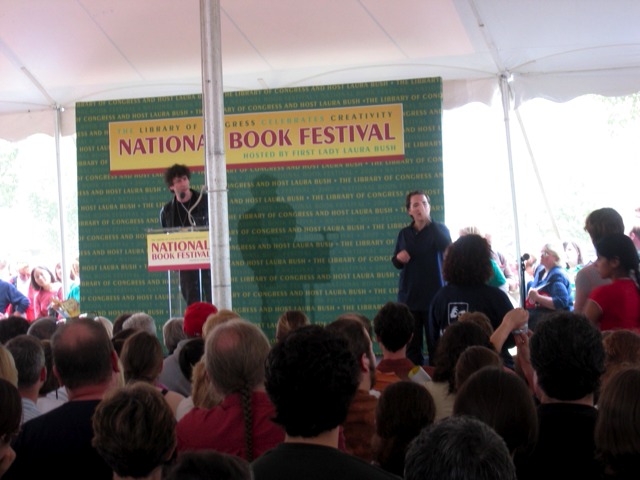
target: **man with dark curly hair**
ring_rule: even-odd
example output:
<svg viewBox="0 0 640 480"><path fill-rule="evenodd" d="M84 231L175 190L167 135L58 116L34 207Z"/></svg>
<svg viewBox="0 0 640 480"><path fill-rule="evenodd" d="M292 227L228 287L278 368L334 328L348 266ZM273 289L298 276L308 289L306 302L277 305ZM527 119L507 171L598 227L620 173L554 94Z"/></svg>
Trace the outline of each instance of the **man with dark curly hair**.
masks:
<svg viewBox="0 0 640 480"><path fill-rule="evenodd" d="M163 206L160 212L160 221L163 228L209 226L207 195L190 188L190 182L191 172L186 165L174 164L164 172L164 180L167 187L173 194L173 198ZM209 268L202 270L180 270L180 277L181 292L187 305L200 301L211 302L211 272Z"/></svg>
<svg viewBox="0 0 640 480"><path fill-rule="evenodd" d="M360 375L359 364L344 338L318 325L311 325L296 329L273 347L266 362L266 390L276 410L274 421L284 427L286 433L285 441L252 463L255 480L260 480L304 477L308 480L334 480L364 478L373 480L397 478L354 456L346 454L338 449L340 425L344 422L346 415L359 383Z"/></svg>
<svg viewBox="0 0 640 480"><path fill-rule="evenodd" d="M594 434L597 411L594 407L594 395L599 385L600 377L604 370L604 349L600 331L582 315L566 311L557 311L539 323L530 341L530 363L535 373L533 377L536 394L541 403L538 408L539 430L538 441L530 457L517 459L519 478L565 478L600 479L598 466L594 458L595 453ZM519 359L521 364L527 365L527 358Z"/></svg>

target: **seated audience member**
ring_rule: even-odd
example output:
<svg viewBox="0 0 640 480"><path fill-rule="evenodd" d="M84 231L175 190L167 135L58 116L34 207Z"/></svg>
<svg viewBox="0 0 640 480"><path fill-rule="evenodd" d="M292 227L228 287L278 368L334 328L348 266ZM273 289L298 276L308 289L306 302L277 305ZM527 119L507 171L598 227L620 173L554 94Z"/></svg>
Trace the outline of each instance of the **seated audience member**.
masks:
<svg viewBox="0 0 640 480"><path fill-rule="evenodd" d="M226 309L222 309L214 313L209 314L206 318L205 322L202 326L202 337L205 338L212 329L216 326L229 320L241 318L241 316L236 312L232 310Z"/></svg>
<svg viewBox="0 0 640 480"><path fill-rule="evenodd" d="M43 317L38 319L31 323L27 331L27 334L31 335L41 340L49 340L58 328L58 324L56 319L52 317Z"/></svg>
<svg viewBox="0 0 640 480"><path fill-rule="evenodd" d="M365 326L361 321L343 318L330 323L326 328L330 332L338 335L346 340L352 353L358 360L360 368L359 386L349 408L346 419L343 424L343 428L346 448L348 452L368 462L372 461L371 441L375 431L375 412L377 404L377 396L372 395L370 391L375 384L375 358L372 347L372 343Z"/></svg>
<svg viewBox="0 0 640 480"><path fill-rule="evenodd" d="M0 319L4 317L6 311L10 310L13 315L22 317L26 316L31 304L30 300L11 283L4 280L0 280Z"/></svg>
<svg viewBox="0 0 640 480"><path fill-rule="evenodd" d="M519 479L560 478L579 478L583 480L598 478L598 469L594 457L595 449L593 437L597 411L594 407L594 398L604 366L604 351L601 335L597 328L582 315L560 310L551 315L539 324L530 341L530 363L535 373L532 377L535 383L534 388L541 404L537 407L539 427L539 437L531 456L517 459ZM527 362L521 360L521 365L526 366Z"/></svg>
<svg viewBox="0 0 640 480"><path fill-rule="evenodd" d="M435 405L433 399L426 389L416 383L408 381L401 381L391 385L382 392L378 402L376 413L376 432L372 442L374 458L374 463L384 469L401 477L404 471L404 461L408 445L420 432L423 428L433 423L435 416Z"/></svg>
<svg viewBox="0 0 640 480"><path fill-rule="evenodd" d="M127 384L135 382L145 382L154 386L162 395L175 417L178 404L185 398L181 395L171 391L158 385L158 379L162 366L163 358L162 347L157 337L145 331L141 330L136 332L125 341L120 358L124 374L124 379Z"/></svg>
<svg viewBox="0 0 640 480"><path fill-rule="evenodd" d="M600 390L604 389L609 378L619 371L626 368L635 367L640 368L640 334L629 330L612 330L603 332L603 345L605 353L605 362L604 360L605 371L601 377Z"/></svg>
<svg viewBox="0 0 640 480"><path fill-rule="evenodd" d="M453 415L469 415L482 421L494 429L504 440L511 455L528 453L535 443L538 431L538 424L535 404L529 388L523 380L516 375L499 368L489 366L481 369L472 374L458 390L454 407Z"/></svg>
<svg viewBox="0 0 640 480"><path fill-rule="evenodd" d="M623 234L612 234L605 237L598 242L596 246L597 257L596 268L601 277L611 280L610 284L594 288L589 295L584 310L585 316L603 331L617 329L627 329L640 331L640 275L639 268L640 260L635 246L629 237Z"/></svg>
<svg viewBox="0 0 640 480"><path fill-rule="evenodd" d="M454 416L442 420L422 430L419 436L410 445L405 462L405 480L516 480L515 468L504 440L488 425L472 417L464 416Z"/></svg>
<svg viewBox="0 0 640 480"><path fill-rule="evenodd" d="M33 302L35 319L48 316L53 299L56 299L60 301L64 301L63 292L63 287L61 283L56 282L54 274L47 268L43 266L38 266L33 269L31 273L31 287L35 293Z"/></svg>
<svg viewBox="0 0 640 480"><path fill-rule="evenodd" d="M288 310L280 316L276 325L276 341L280 341L287 334L291 331L302 326L309 325L309 319L301 310Z"/></svg>
<svg viewBox="0 0 640 480"><path fill-rule="evenodd" d="M575 240L566 240L562 242L566 264L565 269L570 282L570 290L572 302L575 302L575 278L579 270L584 266L584 262L580 246Z"/></svg>
<svg viewBox="0 0 640 480"><path fill-rule="evenodd" d="M458 320L459 316L466 312L482 312L488 316L494 329L498 328L506 314L514 308L507 294L495 287L486 284L492 270L490 248L487 241L478 235L471 234L461 237L449 246L445 254L442 270L443 277L448 283L435 294L429 309L429 331L432 338L431 343L436 346L436 358L429 361L433 366L437 362L437 345L446 328ZM516 345L512 336L507 336L500 352L506 365L513 369L513 360L508 350Z"/></svg>
<svg viewBox="0 0 640 480"><path fill-rule="evenodd" d="M594 248L599 241L607 235L619 233L624 234L624 223L620 214L615 210L611 208L601 208L590 213L586 218L584 229L590 235ZM575 279L575 297L573 309L578 313L584 313L584 309L589 295L594 288L610 283L610 279L603 279L599 274L594 263L589 263L577 272Z"/></svg>
<svg viewBox="0 0 640 480"><path fill-rule="evenodd" d="M99 454L114 472L113 479L123 479L130 478L155 480L160 478L163 465L168 462L175 450L176 442L175 428L176 422L173 413L158 391L153 386L139 382L112 390L107 394L97 407L92 419L94 436L91 443Z"/></svg>
<svg viewBox="0 0 640 480"><path fill-rule="evenodd" d="M436 407L436 421L451 415L455 398L456 387L455 378L455 368L459 357L468 347L477 345L492 349L494 348L486 334L478 325L468 322L455 322L447 328L439 342L436 352L436 360L433 377L433 381L425 382L424 385L433 397Z"/></svg>
<svg viewBox="0 0 640 480"><path fill-rule="evenodd" d="M345 421L347 412L360 383L361 371L360 361L352 352L345 337L316 324L296 329L275 345L269 354L266 365L266 390L275 408L274 421L283 427L286 432L285 441L252 463L255 480L279 478L303 478L307 480L378 479L388 479L396 477L354 456L344 453L338 449L341 424Z"/></svg>
<svg viewBox="0 0 640 480"><path fill-rule="evenodd" d="M513 275L503 255L501 260L496 253L491 250L490 240L490 236L483 235L478 227L474 226L469 226L460 230L459 235L461 237L467 235L476 235L485 238L490 249L492 272L487 282L488 285L498 288L509 294L510 283L507 280L507 271L510 275L509 278L511 283L512 282Z"/></svg>
<svg viewBox="0 0 640 480"><path fill-rule="evenodd" d="M482 328L485 333L490 337L494 334L494 329L488 316L485 313L474 311L462 313L458 318L458 322L466 322L474 323Z"/></svg>
<svg viewBox="0 0 640 480"><path fill-rule="evenodd" d="M139 331L139 330L132 328L127 328L121 330L113 336L111 340L115 350L119 358L120 358L122 354L122 350L127 339Z"/></svg>
<svg viewBox="0 0 640 480"><path fill-rule="evenodd" d="M43 384L40 388L36 404L39 411L43 413L47 413L51 410L60 406L68 400L67 392L65 388L61 386L53 371L53 356L50 340L40 340L44 353L46 372L46 378Z"/></svg>
<svg viewBox="0 0 640 480"><path fill-rule="evenodd" d="M186 397L190 395L191 389L191 381L183 375L179 363L180 350L188 339L202 336L202 328L208 316L217 312L218 310L213 304L202 302L195 302L186 308L183 319L183 330L187 338L179 341L177 346L173 353L167 356L163 362L163 368L159 378L159 382L171 391L174 391Z"/></svg>
<svg viewBox="0 0 640 480"><path fill-rule="evenodd" d="M16 367L15 362L11 353L4 345L0 344L0 378L7 380L17 388L18 382L18 373Z"/></svg>
<svg viewBox="0 0 640 480"><path fill-rule="evenodd" d="M53 472L64 472L65 478L75 479L86 478L112 480L112 471L91 445L93 434L91 419L95 409L105 393L114 385L118 368L117 356L104 328L90 318L67 320L52 337L54 371L59 380L67 389L69 401L62 405L25 423L13 446L16 452L16 460L7 473L7 478L25 479L50 477ZM87 465L91 466L88 474Z"/></svg>
<svg viewBox="0 0 640 480"><path fill-rule="evenodd" d="M146 331L146 332L155 336L156 334L156 330L155 321L153 317L144 312L138 312L133 314L127 319L123 322L123 329L130 329Z"/></svg>
<svg viewBox="0 0 640 480"><path fill-rule="evenodd" d="M461 353L456 363L455 370L455 378L456 392L460 389L466 380L474 373L485 367L490 367L503 368L502 360L495 350L482 346L470 346Z"/></svg>
<svg viewBox="0 0 640 480"><path fill-rule="evenodd" d="M403 304L388 301L377 313L374 319L374 330L376 338L382 352L382 358L376 368L376 389L381 392L392 382L409 379L409 373L415 365L406 356L407 347L413 335L415 321L408 307Z"/></svg>
<svg viewBox="0 0 640 480"><path fill-rule="evenodd" d="M595 428L595 435L596 456L602 466L603 479L632 479L637 478L640 470L640 431L638 427L640 423L640 368L630 368L617 373L609 382L603 390L598 403L598 416Z"/></svg>
<svg viewBox="0 0 640 480"><path fill-rule="evenodd" d="M222 403L210 409L193 408L177 424L178 451L210 449L239 456L249 461L259 457L267 450L274 447L284 439L284 433L280 427L273 423L274 409L264 390L265 362L270 348L268 338L257 326L242 319L234 319L217 326L210 332L205 341L205 359L206 369L215 390L223 396Z"/></svg>
<svg viewBox="0 0 640 480"><path fill-rule="evenodd" d="M15 385L0 377L0 477L2 477L9 468L17 456L11 445L11 441L18 433L20 428L22 415L22 404L20 395Z"/></svg>
<svg viewBox="0 0 640 480"><path fill-rule="evenodd" d="M250 464L245 460L239 457L218 452L202 450L203 451L189 451L181 453L174 464L168 468L162 480L210 480L214 479L235 480L253 480Z"/></svg>
<svg viewBox="0 0 640 480"><path fill-rule="evenodd" d="M535 272L533 281L527 285L527 295L525 307L529 312L529 329L534 331L538 323L550 313L557 310L569 310L573 307L570 289L570 283L564 268L564 253L560 246L553 243L546 243L542 249L540 263Z"/></svg>
<svg viewBox="0 0 640 480"><path fill-rule="evenodd" d="M165 322L162 329L163 335L163 341L168 355L172 354L180 341L187 338L187 337L183 329L183 317L172 317Z"/></svg>
<svg viewBox="0 0 640 480"><path fill-rule="evenodd" d="M12 338L5 346L11 353L14 359L18 375L18 389L22 399L23 409L22 423L26 422L42 414L36 404L40 388L44 383L47 373L45 365L45 360L44 351L40 342L36 337L25 334Z"/></svg>
<svg viewBox="0 0 640 480"><path fill-rule="evenodd" d="M113 336L113 323L107 318L103 316L97 316L93 318L93 319L104 327L107 332L108 335L111 339Z"/></svg>
<svg viewBox="0 0 640 480"><path fill-rule="evenodd" d="M11 316L7 318L0 320L0 343L5 344L12 338L27 333L30 325L26 319L18 316Z"/></svg>
<svg viewBox="0 0 640 480"><path fill-rule="evenodd" d="M118 334L119 332L123 330L123 325L126 320L133 314L131 313L123 313L118 316L114 319L113 326L112 338Z"/></svg>

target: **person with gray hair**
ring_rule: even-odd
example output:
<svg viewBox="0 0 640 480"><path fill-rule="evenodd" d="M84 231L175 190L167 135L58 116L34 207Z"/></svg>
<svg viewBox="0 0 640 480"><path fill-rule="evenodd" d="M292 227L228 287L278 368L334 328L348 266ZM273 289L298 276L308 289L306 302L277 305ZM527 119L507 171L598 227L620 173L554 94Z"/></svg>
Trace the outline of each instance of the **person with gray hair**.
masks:
<svg viewBox="0 0 640 480"><path fill-rule="evenodd" d="M172 317L165 322L162 328L164 345L169 355L173 353L177 347L178 343L182 340L189 338L183 329L183 325L184 321L183 317Z"/></svg>
<svg viewBox="0 0 640 480"><path fill-rule="evenodd" d="M156 336L156 331L155 320L151 316L144 312L138 312L131 315L128 319L124 321L123 325L123 329L127 329L130 328L138 330L143 330Z"/></svg>
<svg viewBox="0 0 640 480"><path fill-rule="evenodd" d="M491 427L477 419L469 416L452 416L439 421L425 428L410 446L406 456L404 478L409 480L516 480L515 467L505 442Z"/></svg>
<svg viewBox="0 0 640 480"><path fill-rule="evenodd" d="M22 423L23 423L42 414L37 407L36 403L38 399L39 391L46 379L47 373L45 366L45 355L40 340L30 335L24 334L16 337L7 342L6 347L13 356L18 374L18 388L22 401L23 408Z"/></svg>

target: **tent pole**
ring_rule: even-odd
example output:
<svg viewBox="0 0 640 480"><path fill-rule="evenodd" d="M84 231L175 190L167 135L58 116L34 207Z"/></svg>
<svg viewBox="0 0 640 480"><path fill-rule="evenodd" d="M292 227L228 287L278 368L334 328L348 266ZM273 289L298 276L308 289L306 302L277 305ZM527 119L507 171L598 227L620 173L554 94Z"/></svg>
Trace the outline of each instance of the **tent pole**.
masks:
<svg viewBox="0 0 640 480"><path fill-rule="evenodd" d="M231 281L226 168L224 145L224 105L222 73L220 0L200 0L201 35L203 128L205 139L205 176L208 189L209 213L209 226L210 263L212 275L212 288L211 297L218 308L232 309Z"/></svg>
<svg viewBox="0 0 640 480"><path fill-rule="evenodd" d="M61 140L61 114L64 108L56 104L54 108L55 116L54 129L57 175L58 204L59 216L60 239L61 249L62 279L64 298L68 293L68 282L69 274L67 266L66 239L65 221L62 182L61 154L60 150Z"/></svg>
<svg viewBox="0 0 640 480"><path fill-rule="evenodd" d="M520 288L520 305L524 307L526 290L522 280L524 278L523 271L523 263L521 259L520 236L515 184L515 180L513 164L513 157L511 141L510 116L511 104L511 98L509 82L510 74L504 71L500 76L500 87L504 117L507 149L509 168L512 202L515 236L515 241L517 261L519 266Z"/></svg>

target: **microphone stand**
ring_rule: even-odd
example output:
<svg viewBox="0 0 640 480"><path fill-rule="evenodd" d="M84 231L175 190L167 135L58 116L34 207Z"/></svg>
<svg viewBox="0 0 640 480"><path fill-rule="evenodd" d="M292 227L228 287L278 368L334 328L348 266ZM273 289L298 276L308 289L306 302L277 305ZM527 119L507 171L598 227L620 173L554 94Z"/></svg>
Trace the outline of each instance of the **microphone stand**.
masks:
<svg viewBox="0 0 640 480"><path fill-rule="evenodd" d="M526 294L525 275L526 261L530 258L528 254L525 253L520 260L520 304L523 309L525 304L526 298Z"/></svg>

